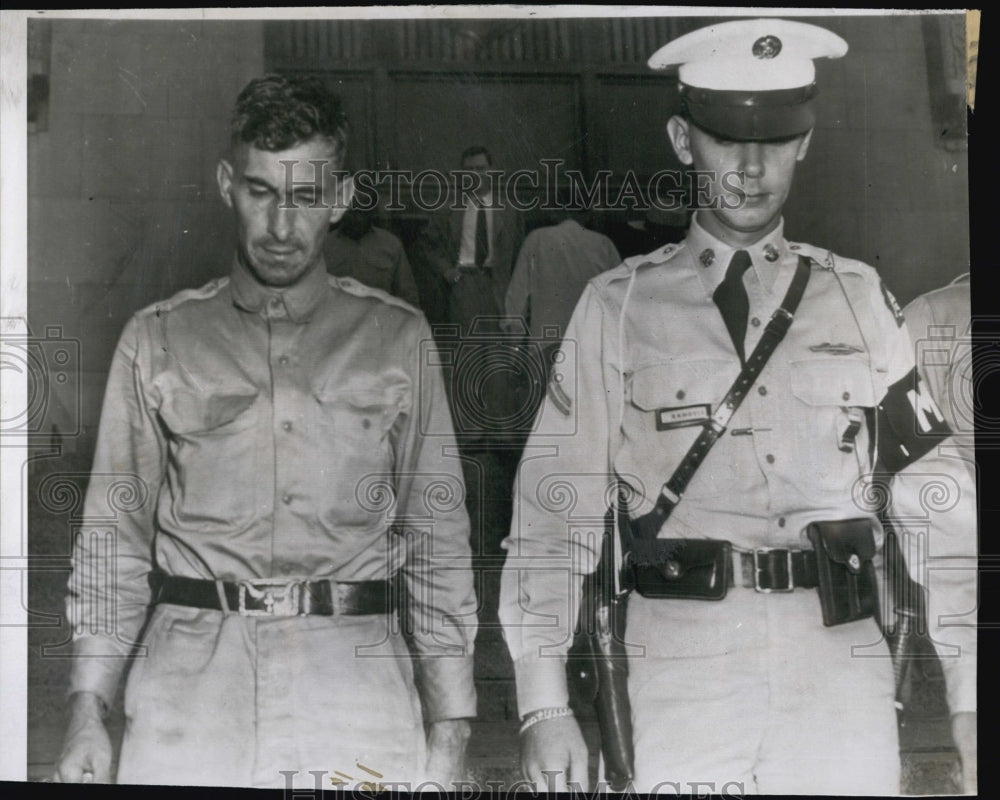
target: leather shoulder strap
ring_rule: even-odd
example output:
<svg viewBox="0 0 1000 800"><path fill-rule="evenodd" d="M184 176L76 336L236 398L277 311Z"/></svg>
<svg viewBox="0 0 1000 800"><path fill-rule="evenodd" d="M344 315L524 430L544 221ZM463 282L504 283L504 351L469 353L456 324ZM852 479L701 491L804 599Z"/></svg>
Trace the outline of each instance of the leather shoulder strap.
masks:
<svg viewBox="0 0 1000 800"><path fill-rule="evenodd" d="M799 256L796 272L780 306L773 314L754 350L712 417L707 423L670 478L662 487L654 509L636 520L631 520L629 526L639 538L653 539L679 502L692 478L713 446L726 430L728 424L779 344L787 333L804 292L811 272L810 260L804 256Z"/></svg>

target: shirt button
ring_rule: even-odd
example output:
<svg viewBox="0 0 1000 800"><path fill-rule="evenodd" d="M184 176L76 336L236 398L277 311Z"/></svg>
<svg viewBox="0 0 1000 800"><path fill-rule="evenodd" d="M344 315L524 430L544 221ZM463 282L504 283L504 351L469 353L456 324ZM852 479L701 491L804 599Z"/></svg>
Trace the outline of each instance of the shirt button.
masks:
<svg viewBox="0 0 1000 800"><path fill-rule="evenodd" d="M287 432L292 430L292 424L290 421L286 421L282 423L282 425L283 430Z"/></svg>
<svg viewBox="0 0 1000 800"><path fill-rule="evenodd" d="M767 390L765 386L762 386L758 387L758 393L762 396L766 395L767 394Z"/></svg>
<svg viewBox="0 0 1000 800"><path fill-rule="evenodd" d="M766 461L770 464L772 464L775 462L775 458L773 454L767 454L765 457Z"/></svg>
<svg viewBox="0 0 1000 800"><path fill-rule="evenodd" d="M786 524L786 520L783 516L778 519L778 526L783 528Z"/></svg>
<svg viewBox="0 0 1000 800"><path fill-rule="evenodd" d="M291 504L293 498L292 498L291 494L284 494L282 498L282 502L287 505Z"/></svg>
<svg viewBox="0 0 1000 800"><path fill-rule="evenodd" d="M286 355L281 355L278 360L281 365L287 365L289 361L289 357Z"/></svg>
<svg viewBox="0 0 1000 800"><path fill-rule="evenodd" d="M761 326L761 320L757 317L753 317L750 321L752 326L757 327Z"/></svg>
<svg viewBox="0 0 1000 800"><path fill-rule="evenodd" d="M686 397L686 392L682 389L681 389L676 392L676 397L678 400L682 400Z"/></svg>
<svg viewBox="0 0 1000 800"><path fill-rule="evenodd" d="M842 394L842 399L847 402L850 398L850 392L846 391Z"/></svg>

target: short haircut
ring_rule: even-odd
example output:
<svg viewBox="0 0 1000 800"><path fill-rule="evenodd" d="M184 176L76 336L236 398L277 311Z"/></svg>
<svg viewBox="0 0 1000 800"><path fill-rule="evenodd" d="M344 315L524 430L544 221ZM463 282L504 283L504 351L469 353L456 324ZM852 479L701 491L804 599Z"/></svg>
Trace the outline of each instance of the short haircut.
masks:
<svg viewBox="0 0 1000 800"><path fill-rule="evenodd" d="M465 149L461 154L460 163L464 164L465 160L480 155L484 155L486 158L489 166L493 166L493 160L490 152L485 146L479 145L474 145Z"/></svg>
<svg viewBox="0 0 1000 800"><path fill-rule="evenodd" d="M337 166L343 166L349 134L349 124L339 97L327 89L319 79L311 76L290 76L271 74L251 81L240 93L237 99L231 123L231 147L246 143L260 149L274 152L288 149L315 136L325 137L333 141Z"/></svg>

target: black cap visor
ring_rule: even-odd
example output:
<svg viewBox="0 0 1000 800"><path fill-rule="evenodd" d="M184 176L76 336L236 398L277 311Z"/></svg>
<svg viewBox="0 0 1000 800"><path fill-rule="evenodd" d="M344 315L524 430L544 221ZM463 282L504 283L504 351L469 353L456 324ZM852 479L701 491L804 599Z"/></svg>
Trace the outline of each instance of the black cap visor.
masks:
<svg viewBox="0 0 1000 800"><path fill-rule="evenodd" d="M688 116L699 127L719 137L732 140L756 141L786 138L806 133L815 125L815 112L813 98L816 94L815 84L795 89L745 92L697 89L685 86L681 86L681 95Z"/></svg>

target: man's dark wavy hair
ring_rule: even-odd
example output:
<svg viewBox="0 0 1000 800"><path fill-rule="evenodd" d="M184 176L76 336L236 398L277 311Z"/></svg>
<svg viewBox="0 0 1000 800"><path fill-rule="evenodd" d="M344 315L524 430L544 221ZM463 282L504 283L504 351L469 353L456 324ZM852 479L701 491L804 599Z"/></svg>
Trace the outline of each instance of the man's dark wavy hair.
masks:
<svg viewBox="0 0 1000 800"><path fill-rule="evenodd" d="M335 143L335 159L343 165L349 133L349 124L339 97L327 89L319 79L309 76L302 77L272 74L252 80L239 94L232 118L231 133L231 144L234 148L241 143L250 144L260 149L274 152L288 149L316 135L327 137Z"/></svg>

